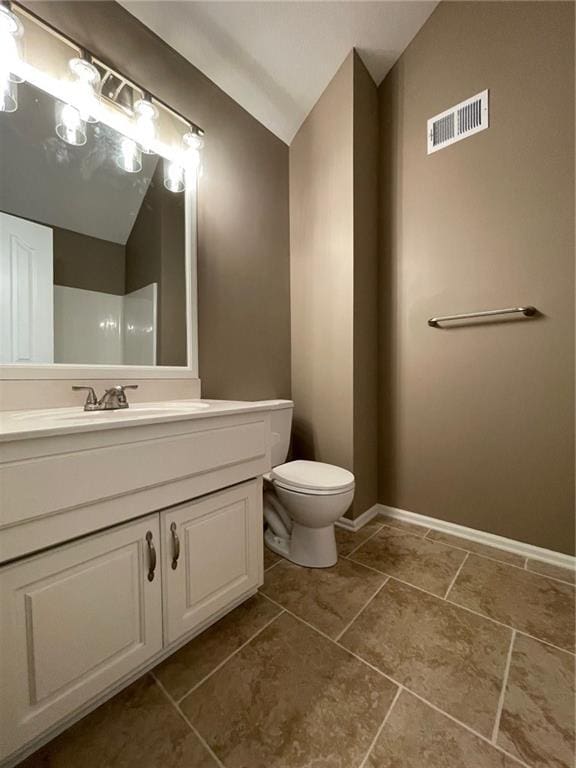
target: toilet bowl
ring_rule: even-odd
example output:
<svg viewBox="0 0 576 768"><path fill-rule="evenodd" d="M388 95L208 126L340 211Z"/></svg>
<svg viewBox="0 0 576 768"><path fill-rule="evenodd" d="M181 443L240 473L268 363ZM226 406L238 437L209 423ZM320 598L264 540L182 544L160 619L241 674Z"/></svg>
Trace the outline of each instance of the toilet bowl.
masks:
<svg viewBox="0 0 576 768"><path fill-rule="evenodd" d="M337 561L337 553L334 528L334 523L347 511L354 497L354 475L346 469L321 462L299 460L285 463L289 447L293 405L292 401L279 401L271 414L272 442L271 451L273 470L265 476L264 507L264 516L267 526L264 537L266 546L274 552L299 565L320 568L333 566Z"/></svg>
<svg viewBox="0 0 576 768"><path fill-rule="evenodd" d="M265 543L274 552L299 565L319 568L333 566L337 561L337 553L334 524L346 511L352 502L354 494L354 477L352 473L342 468L320 462L304 461L294 461L274 468L268 477L264 499L264 515L268 525L265 535Z"/></svg>

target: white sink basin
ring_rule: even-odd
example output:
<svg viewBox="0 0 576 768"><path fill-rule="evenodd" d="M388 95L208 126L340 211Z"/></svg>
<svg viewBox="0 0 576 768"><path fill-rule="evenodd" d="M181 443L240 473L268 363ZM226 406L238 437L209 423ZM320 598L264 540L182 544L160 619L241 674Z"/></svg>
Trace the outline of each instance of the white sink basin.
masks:
<svg viewBox="0 0 576 768"><path fill-rule="evenodd" d="M39 422L48 421L52 423L59 422L81 421L87 423L105 420L120 420L169 415L175 413L187 413L200 411L210 407L209 403L204 403L192 401L169 401L157 403L134 404L125 409L94 411L84 411L82 407L44 410L35 410L13 414L12 419L25 422L30 421Z"/></svg>

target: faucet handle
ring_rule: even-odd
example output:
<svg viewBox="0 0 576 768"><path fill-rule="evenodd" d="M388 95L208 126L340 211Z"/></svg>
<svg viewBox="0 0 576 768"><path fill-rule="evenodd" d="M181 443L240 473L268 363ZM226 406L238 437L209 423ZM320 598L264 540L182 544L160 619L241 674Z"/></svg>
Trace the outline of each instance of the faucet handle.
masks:
<svg viewBox="0 0 576 768"><path fill-rule="evenodd" d="M86 411L91 407L96 406L98 402L95 392L93 387L89 386L81 386L73 385L71 390L78 391L84 390L88 391L84 407Z"/></svg>
<svg viewBox="0 0 576 768"><path fill-rule="evenodd" d="M108 390L107 389L107 393L115 393L118 403L119 407L124 408L129 407L125 392L126 389L138 389L139 385L131 384L125 385L117 385Z"/></svg>

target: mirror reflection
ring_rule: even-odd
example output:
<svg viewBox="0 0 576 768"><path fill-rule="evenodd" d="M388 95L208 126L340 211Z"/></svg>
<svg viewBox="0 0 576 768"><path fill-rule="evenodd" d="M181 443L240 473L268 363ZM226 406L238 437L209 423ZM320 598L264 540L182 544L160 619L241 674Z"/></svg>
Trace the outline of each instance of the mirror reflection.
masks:
<svg viewBox="0 0 576 768"><path fill-rule="evenodd" d="M142 152L133 142L102 123L82 122L85 142L70 144L61 128L63 105L32 85L23 82L18 88L18 110L0 114L0 348L0 363L59 363L64 364L185 366L187 362L186 313L185 194L168 190L164 183L164 159Z"/></svg>

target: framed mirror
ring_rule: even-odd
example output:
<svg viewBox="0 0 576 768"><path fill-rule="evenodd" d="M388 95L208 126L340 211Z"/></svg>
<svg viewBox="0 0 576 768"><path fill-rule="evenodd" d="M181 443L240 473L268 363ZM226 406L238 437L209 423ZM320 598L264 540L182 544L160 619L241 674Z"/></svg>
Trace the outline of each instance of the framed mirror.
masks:
<svg viewBox="0 0 576 768"><path fill-rule="evenodd" d="M144 378L198 376L197 349L196 240L196 184L180 185L170 178L169 160L147 151L103 121L82 121L79 127L64 114L66 104L29 82L19 83L17 110L0 112L0 378L67 378L77 376L96 378L136 374Z"/></svg>

